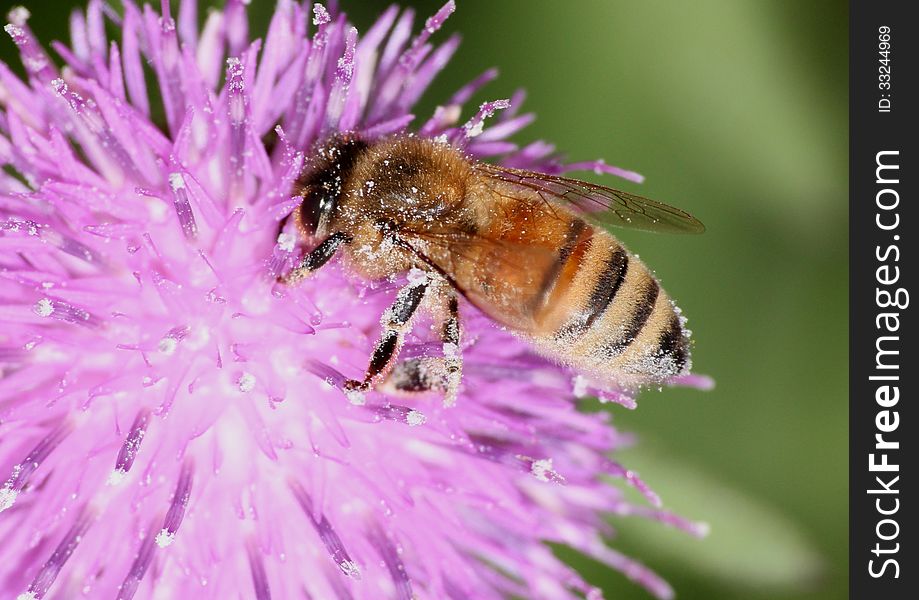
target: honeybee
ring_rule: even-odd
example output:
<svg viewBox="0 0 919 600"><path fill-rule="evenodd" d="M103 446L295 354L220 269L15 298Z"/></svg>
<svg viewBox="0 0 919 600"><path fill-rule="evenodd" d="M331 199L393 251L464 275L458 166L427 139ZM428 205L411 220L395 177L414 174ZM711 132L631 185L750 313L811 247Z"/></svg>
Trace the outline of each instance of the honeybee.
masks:
<svg viewBox="0 0 919 600"><path fill-rule="evenodd" d="M459 294L496 322L529 341L538 352L603 384L629 387L661 383L688 370L690 363L689 337L681 313L645 265L606 229L612 226L663 232L702 233L704 225L682 210L629 193L568 178L515 169L473 160L451 145L413 136L396 136L371 142L352 134L334 136L318 147L296 184L296 193L304 199L294 215L302 235L319 243L281 281L293 285L328 262L337 251L343 251L351 268L363 277L378 279L408 272L413 275L381 319L382 332L363 378L346 382L347 394L361 394L383 383L399 391L441 390L449 404L456 398L461 376ZM420 306L442 315L443 358L438 371L432 373L431 360L415 359L396 365L402 342Z"/></svg>

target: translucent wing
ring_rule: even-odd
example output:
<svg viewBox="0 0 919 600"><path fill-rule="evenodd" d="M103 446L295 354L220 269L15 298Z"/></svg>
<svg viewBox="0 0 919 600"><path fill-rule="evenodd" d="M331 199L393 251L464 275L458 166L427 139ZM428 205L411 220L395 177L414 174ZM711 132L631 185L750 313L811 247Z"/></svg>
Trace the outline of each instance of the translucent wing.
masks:
<svg viewBox="0 0 919 600"><path fill-rule="evenodd" d="M528 196L538 195L550 204L556 204L573 209L601 227L618 227L665 233L701 233L706 229L701 222L685 211L653 200L618 190L569 178L504 167L486 163L476 163L474 169L483 176L494 192L503 196L521 194Z"/></svg>
<svg viewBox="0 0 919 600"><path fill-rule="evenodd" d="M436 247L447 251L451 254L471 262L489 264L494 268L494 264L520 271L530 271L535 265L548 264L557 259L559 249L523 240L500 239L479 232L471 233L446 228L442 229L428 227L417 231L407 228L400 230L400 236L406 243L407 247L420 256L427 257L426 250Z"/></svg>
<svg viewBox="0 0 919 600"><path fill-rule="evenodd" d="M508 239L497 236L494 231L465 232L454 228L426 227L422 230L400 229L398 243L411 251L429 268L437 272L453 285L456 290L494 319L506 325L524 329L531 327L532 312L531 307L544 287L544 280L558 262L559 248L537 240ZM499 310L495 308L496 298L514 298L513 302Z"/></svg>
<svg viewBox="0 0 919 600"><path fill-rule="evenodd" d="M400 230L400 239L420 260L439 273L463 296L495 321L517 330L530 331L535 325L533 319L535 308L541 305L545 291L553 269L559 265L559 248L536 241L497 237L493 232L470 233L446 228L439 230L427 228L423 231Z"/></svg>

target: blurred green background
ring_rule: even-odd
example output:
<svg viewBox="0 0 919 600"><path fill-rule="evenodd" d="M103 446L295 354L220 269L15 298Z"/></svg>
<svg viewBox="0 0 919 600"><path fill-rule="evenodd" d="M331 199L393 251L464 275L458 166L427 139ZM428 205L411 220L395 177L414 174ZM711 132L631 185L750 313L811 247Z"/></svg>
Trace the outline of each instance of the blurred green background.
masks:
<svg viewBox="0 0 919 600"><path fill-rule="evenodd" d="M695 340L695 371L713 376L718 386L711 392L677 389L642 394L637 411L611 407L617 426L640 434L640 444L620 456L663 496L666 508L711 524L712 534L702 541L639 519L617 519L616 548L639 558L671 581L680 598L826 599L847 597L847 502L847 186L848 2L790 0L608 1L458 0L458 9L445 28L465 36L459 53L416 112L424 117L459 86L490 66L500 66L502 76L474 101L507 97L520 86L530 91L525 109L537 112L538 121L516 137L519 142L548 139L576 160L597 158L644 173L648 181L640 186L608 178L585 177L660 199L691 211L709 227L702 237L623 233L622 237L656 272L689 317ZM66 8L82 1L31 1L32 26L42 40L66 39ZM617 573L571 556L588 578L617 600L650 597ZM344 7L362 31L387 4L344 0ZM274 2L255 0L249 9L263 29ZM411 0L423 18L434 12L441 0ZM0 59L17 65L11 42L0 43Z"/></svg>

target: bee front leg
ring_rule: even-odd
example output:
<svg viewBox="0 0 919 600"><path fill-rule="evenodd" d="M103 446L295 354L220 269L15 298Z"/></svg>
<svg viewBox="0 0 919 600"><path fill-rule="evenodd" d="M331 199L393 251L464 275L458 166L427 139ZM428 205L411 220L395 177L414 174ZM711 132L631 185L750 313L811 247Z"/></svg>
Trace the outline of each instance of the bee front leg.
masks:
<svg viewBox="0 0 919 600"><path fill-rule="evenodd" d="M383 333L375 348L363 380L350 380L345 383L345 390L352 402L358 399L354 394L359 394L372 388L374 383L386 375L397 357L403 343L405 333L409 328L414 315L421 304L431 283L427 276L418 281L410 283L400 290L394 303L384 313L381 319Z"/></svg>
<svg viewBox="0 0 919 600"><path fill-rule="evenodd" d="M278 279L283 283L289 285L295 285L305 278L312 272L319 269L326 264L339 249L342 245L352 242L352 236L342 232L338 232L331 235L320 243L310 252L303 257L298 265L285 275Z"/></svg>

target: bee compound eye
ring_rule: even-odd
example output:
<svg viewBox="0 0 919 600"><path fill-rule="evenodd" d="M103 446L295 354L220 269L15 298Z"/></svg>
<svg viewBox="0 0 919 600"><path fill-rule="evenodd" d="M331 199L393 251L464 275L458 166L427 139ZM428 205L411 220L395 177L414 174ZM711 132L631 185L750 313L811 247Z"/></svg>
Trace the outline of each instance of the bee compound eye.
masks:
<svg viewBox="0 0 919 600"><path fill-rule="evenodd" d="M321 194L311 191L304 194L303 199L299 207L299 223L302 228L307 234L312 235L317 232L323 212Z"/></svg>

